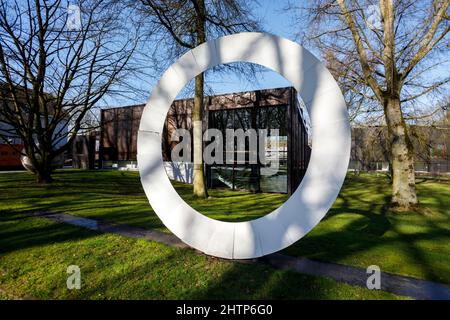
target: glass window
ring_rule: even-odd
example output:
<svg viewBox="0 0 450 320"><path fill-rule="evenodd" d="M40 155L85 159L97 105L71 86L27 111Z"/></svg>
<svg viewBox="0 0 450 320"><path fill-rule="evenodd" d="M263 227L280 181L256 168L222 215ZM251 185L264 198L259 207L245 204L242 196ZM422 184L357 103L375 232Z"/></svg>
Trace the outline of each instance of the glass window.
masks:
<svg viewBox="0 0 450 320"><path fill-rule="evenodd" d="M257 150L264 154L267 160L272 161L265 165L259 160L257 164L249 164L249 146L248 139L246 139L246 159L245 164L235 164L213 165L209 167L209 180L210 187L218 187L216 186L229 187L235 189L242 189L265 192L287 192L287 142L286 119L287 105L280 106L276 106L252 108L242 108L210 111L209 128L215 128L221 130L225 140L226 137L226 129L244 129L242 130L255 129L257 133L259 129L279 129L279 135L272 135L269 130L264 146L264 151ZM261 169L272 164L273 169L274 161L278 161L278 169L269 175L265 175L261 173ZM236 143L235 141L234 157L236 160L237 150ZM224 143L224 152L226 152L226 143Z"/></svg>

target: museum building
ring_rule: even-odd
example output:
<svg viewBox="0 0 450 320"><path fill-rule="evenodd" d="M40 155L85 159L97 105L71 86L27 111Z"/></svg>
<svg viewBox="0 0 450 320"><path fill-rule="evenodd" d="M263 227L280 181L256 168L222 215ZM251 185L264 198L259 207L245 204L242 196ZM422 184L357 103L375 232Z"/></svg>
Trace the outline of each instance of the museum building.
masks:
<svg viewBox="0 0 450 320"><path fill-rule="evenodd" d="M265 148L257 151L266 155L266 162L250 163L248 138L243 152L235 145L233 158L238 159L238 151L246 153L244 162L234 161L230 163L204 165L208 187L227 187L234 189L262 192L293 193L302 180L309 162L311 151L307 121L296 91L293 87L280 88L218 95L205 97L205 108L203 114L203 131L213 128L220 130L225 138L227 129L259 130L268 129L268 135L263 144L258 143L259 148ZM137 136L141 116L145 105L143 104L101 110L100 140L99 149L99 162L102 168L137 169ZM187 183L192 183L192 163L183 163L172 161L172 151L178 142L171 139L177 129L186 129L192 133L192 122L193 98L174 101L167 115L162 138L162 154L167 174L172 179ZM278 159L277 170L269 175L260 173L264 167L270 165L270 159ZM224 145L224 154L231 151Z"/></svg>

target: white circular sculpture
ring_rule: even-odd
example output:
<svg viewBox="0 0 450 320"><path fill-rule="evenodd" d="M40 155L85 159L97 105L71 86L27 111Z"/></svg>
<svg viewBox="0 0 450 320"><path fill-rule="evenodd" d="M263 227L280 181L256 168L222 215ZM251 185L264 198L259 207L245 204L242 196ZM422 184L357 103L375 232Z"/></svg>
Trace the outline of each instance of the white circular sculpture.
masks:
<svg viewBox="0 0 450 320"><path fill-rule="evenodd" d="M191 50L178 59L163 75L154 89L142 115L138 136L138 159L141 181L146 194L153 209L168 229L187 244L209 255L231 259L248 259L263 256L283 249L294 243L310 231L323 218L334 202L344 181L350 157L351 135L346 105L339 87L326 67L308 51L296 43L280 37L264 33L239 33L209 41ZM215 66L234 62L247 62L261 65L279 73L293 85L305 103L310 116L312 131L312 153L306 173L298 188L284 204L269 214L255 220L243 222L224 222L206 217L189 206L178 194L171 184L163 166L161 137L167 112L177 95L187 83L197 75Z"/></svg>

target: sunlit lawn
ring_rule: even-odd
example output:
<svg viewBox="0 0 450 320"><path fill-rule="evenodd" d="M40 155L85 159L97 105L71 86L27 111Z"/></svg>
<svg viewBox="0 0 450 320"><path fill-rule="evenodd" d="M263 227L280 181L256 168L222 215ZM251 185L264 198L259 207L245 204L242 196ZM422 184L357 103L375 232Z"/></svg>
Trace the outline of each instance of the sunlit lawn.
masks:
<svg viewBox="0 0 450 320"><path fill-rule="evenodd" d="M90 293L77 293L82 297L94 297L97 291L110 293L109 297L133 297L134 286L148 286L153 294L135 293L148 298L159 294L163 297L206 297L207 291L237 271L250 277L242 283L221 284L231 288L211 296L224 297L243 286L249 289L239 293L244 297L274 297L282 294L278 286L303 281L310 283L304 288L323 287L326 292L318 291L320 297L343 297L343 285L328 280L306 277L296 280L298 275L281 273L267 267L242 265L199 256L188 250L175 249L152 243L127 239L112 235L103 235L67 226L57 225L35 218L20 219L19 212L50 211L101 219L158 230L167 231L152 211L143 192L137 172L101 171L60 171L55 174L55 183L50 186L38 186L30 174L0 174L1 248L0 269L0 288L17 286L16 282L25 283L24 288L31 285L29 281L39 283L42 270L35 265L56 263L54 274L41 284L42 292L31 292L31 296L62 297L77 295L56 287L50 291L46 287L54 277L66 278L65 269L60 271L61 266L76 260L87 264L95 277ZM286 254L364 267L374 264L380 266L383 271L437 281L450 284L450 188L448 184L425 181L418 181L419 198L427 214L408 213L396 214L384 209L390 193L387 177L372 175L355 176L350 173L333 208L319 225L303 239L283 252ZM193 207L210 217L230 221L249 220L270 212L286 199L286 195L272 194L255 194L225 190L210 190L211 199L193 200L190 185L175 184L178 191ZM167 287L164 294L155 283L165 287L166 268L190 274L199 284L197 289L190 287L178 294ZM112 279L114 274L126 288L121 294L100 279ZM371 297L367 290L344 286L350 297ZM293 288L285 294L291 297L314 297L313 289L301 293ZM186 263L185 268L177 268L168 256ZM163 274L147 272L146 268L153 269L156 265ZM263 280L264 271L269 273L274 280ZM143 255L141 259L130 258L133 254ZM24 275L33 275L30 280L23 280ZM141 284L138 279L148 279L147 284ZM45 261L48 255L52 256L54 261ZM205 272L212 268L218 272ZM100 281L105 288L99 289ZM251 270L258 270L253 276Z"/></svg>
<svg viewBox="0 0 450 320"><path fill-rule="evenodd" d="M292 272L276 270L262 264L245 264L220 260L200 255L189 249L179 249L148 241L132 239L110 234L101 234L72 226L50 222L41 218L25 218L19 215L1 214L0 222L0 299L26 298L53 299L247 299L303 298L308 299L396 299L396 296L383 292L354 287L323 278L307 276ZM66 270L69 265L79 265L81 272L81 290L68 290L66 286L67 275Z"/></svg>

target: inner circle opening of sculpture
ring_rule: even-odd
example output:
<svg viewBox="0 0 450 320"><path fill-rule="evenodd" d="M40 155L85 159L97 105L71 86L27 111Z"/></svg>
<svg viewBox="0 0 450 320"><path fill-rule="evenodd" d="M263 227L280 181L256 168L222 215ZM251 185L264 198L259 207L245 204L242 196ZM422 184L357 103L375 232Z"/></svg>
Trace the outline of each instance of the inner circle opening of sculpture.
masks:
<svg viewBox="0 0 450 320"><path fill-rule="evenodd" d="M220 77L226 81L234 81L233 89L213 88L212 95L208 89L204 99L201 141L203 145L202 156L207 199L195 197L193 193L194 168L193 163L194 155L193 126L192 115L194 107L193 93L195 85L194 78L185 86L172 104L167 114L162 136L162 155L166 172L173 186L184 201L199 212L213 219L230 222L250 221L270 213L283 204L299 185L307 169L311 150L309 138L309 120L305 106L293 87L287 80L277 73L262 66L250 63L232 63L225 69L205 74L205 84ZM244 77L238 73L251 72L249 77Z"/></svg>
<svg viewBox="0 0 450 320"><path fill-rule="evenodd" d="M185 243L207 254L228 259L247 259L263 256L283 249L297 241L312 229L325 215L335 200L344 181L349 161L351 140L347 109L342 94L332 76L322 63L301 46L287 39L263 33L240 33L207 42L189 51L166 71L154 89L142 115L138 137L138 161L141 180L146 194L153 209L166 226ZM304 102L311 119L313 147L308 168L300 185L284 204L267 215L254 220L242 222L225 222L206 217L191 207L181 198L173 187L165 171L161 145L161 141L166 114L178 93L191 78L219 64L246 62L259 64L275 71L292 83Z"/></svg>

